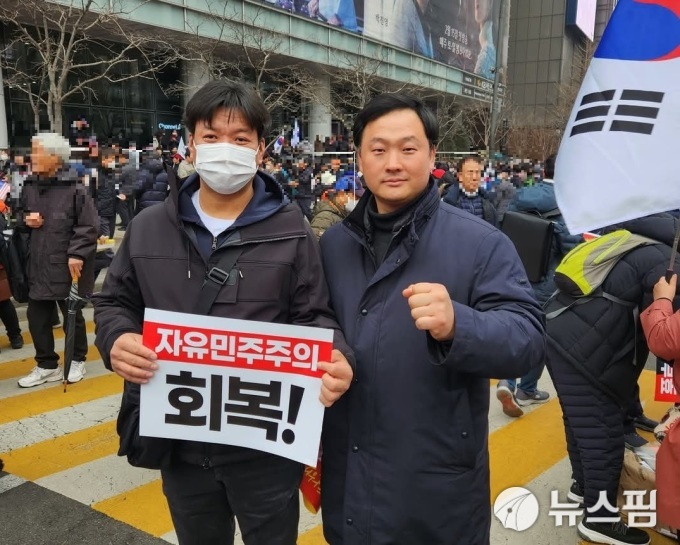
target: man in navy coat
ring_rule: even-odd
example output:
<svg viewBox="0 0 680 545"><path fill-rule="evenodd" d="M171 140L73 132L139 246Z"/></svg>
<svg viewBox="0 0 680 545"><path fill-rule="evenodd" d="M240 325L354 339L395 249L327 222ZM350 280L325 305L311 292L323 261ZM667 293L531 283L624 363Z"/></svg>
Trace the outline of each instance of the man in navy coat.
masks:
<svg viewBox="0 0 680 545"><path fill-rule="evenodd" d="M395 93L375 97L355 119L354 140L367 189L352 214L326 232L320 243L334 310L358 361L353 383L348 392L326 413L323 436L322 509L325 539L332 545L413 545L489 545L490 515L488 444L489 379L521 376L544 361L544 318L513 245L502 233L482 220L440 201L435 180L431 178L438 132L435 116L417 99Z"/></svg>

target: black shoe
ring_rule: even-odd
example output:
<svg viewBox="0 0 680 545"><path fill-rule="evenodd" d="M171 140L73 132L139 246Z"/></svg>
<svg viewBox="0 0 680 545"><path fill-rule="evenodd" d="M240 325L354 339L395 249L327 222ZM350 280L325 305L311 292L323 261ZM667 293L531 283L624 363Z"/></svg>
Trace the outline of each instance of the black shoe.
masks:
<svg viewBox="0 0 680 545"><path fill-rule="evenodd" d="M637 528L631 528L621 521L614 523L602 523L590 522L583 520L578 524L578 535L583 539L589 542L610 545L649 545L650 539L647 533Z"/></svg>
<svg viewBox="0 0 680 545"><path fill-rule="evenodd" d="M632 431L634 432L626 433L624 435L624 440L626 448L631 449L642 447L649 442L637 433L638 432Z"/></svg>
<svg viewBox="0 0 680 545"><path fill-rule="evenodd" d="M572 484L568 493L567 498L573 502L578 503L579 505L583 504L584 500L584 490L583 486L579 484L576 480L573 480Z"/></svg>
<svg viewBox="0 0 680 545"><path fill-rule="evenodd" d="M18 335L18 336L10 338L10 342L12 349L19 349L23 348L24 344L24 343L23 339L21 335Z"/></svg>
<svg viewBox="0 0 680 545"><path fill-rule="evenodd" d="M660 423L647 417L643 414L633 419L634 426L639 429L644 431L653 432L658 424Z"/></svg>

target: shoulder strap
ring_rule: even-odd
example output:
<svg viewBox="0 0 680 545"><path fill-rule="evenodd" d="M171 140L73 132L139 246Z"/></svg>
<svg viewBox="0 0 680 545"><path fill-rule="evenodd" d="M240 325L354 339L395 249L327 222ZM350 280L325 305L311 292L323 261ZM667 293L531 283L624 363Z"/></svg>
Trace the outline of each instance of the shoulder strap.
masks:
<svg viewBox="0 0 680 545"><path fill-rule="evenodd" d="M548 218L556 217L562 214L558 207L548 211L541 214L542 217L547 219Z"/></svg>
<svg viewBox="0 0 680 545"><path fill-rule="evenodd" d="M217 264L210 269L207 273L196 304L194 310L194 314L204 315L208 314L221 288L227 281L237 261L243 250L243 246L232 246L226 248L222 253Z"/></svg>

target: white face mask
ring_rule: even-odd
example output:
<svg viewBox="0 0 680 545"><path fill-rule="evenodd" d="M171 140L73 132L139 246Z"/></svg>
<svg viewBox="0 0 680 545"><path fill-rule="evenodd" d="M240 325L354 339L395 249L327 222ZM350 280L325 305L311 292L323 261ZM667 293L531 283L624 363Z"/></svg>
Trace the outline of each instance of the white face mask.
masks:
<svg viewBox="0 0 680 545"><path fill-rule="evenodd" d="M0 155L0 160L5 161L7 161L9 157L8 156L7 154L3 153L1 154Z"/></svg>
<svg viewBox="0 0 680 545"><path fill-rule="evenodd" d="M234 194L246 186L256 173L257 167L256 163L257 151L247 147L224 143L213 143L209 144L196 144L196 157L194 166L201 179L214 191L221 194Z"/></svg>
<svg viewBox="0 0 680 545"><path fill-rule="evenodd" d="M350 213L355 209L357 202L355 199L350 199L346 202L345 206L345 210L349 213Z"/></svg>

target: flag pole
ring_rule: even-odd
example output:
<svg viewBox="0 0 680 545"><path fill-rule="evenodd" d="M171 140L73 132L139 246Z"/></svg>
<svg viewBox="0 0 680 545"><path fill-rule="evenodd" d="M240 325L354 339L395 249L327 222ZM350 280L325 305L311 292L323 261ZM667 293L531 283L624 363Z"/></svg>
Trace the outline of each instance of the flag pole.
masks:
<svg viewBox="0 0 680 545"><path fill-rule="evenodd" d="M675 262L677 255L678 249L678 245L680 242L680 220L676 220L677 224L672 250L669 266L666 272L665 278L668 283L671 279L675 273L674 268Z"/></svg>

